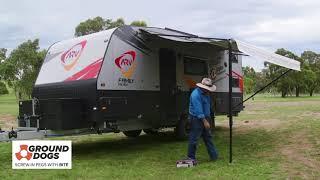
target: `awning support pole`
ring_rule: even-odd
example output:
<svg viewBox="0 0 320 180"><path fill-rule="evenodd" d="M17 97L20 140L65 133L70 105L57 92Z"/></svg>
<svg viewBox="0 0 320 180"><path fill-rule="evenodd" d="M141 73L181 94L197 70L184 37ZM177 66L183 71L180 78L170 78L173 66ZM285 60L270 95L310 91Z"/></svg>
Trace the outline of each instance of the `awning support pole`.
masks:
<svg viewBox="0 0 320 180"><path fill-rule="evenodd" d="M252 95L244 100L240 103L233 107L233 109L234 109L243 104L250 99L262 91L266 88L273 84L281 78L287 74L291 71L292 71L292 69L288 69L288 70L273 80L263 87L257 91Z"/></svg>
<svg viewBox="0 0 320 180"><path fill-rule="evenodd" d="M229 39L228 41L229 57L228 61L229 67L229 116L228 114L229 120L229 163L232 163L232 134L233 118L233 114L232 112L233 108L233 103L232 94L233 96L232 87L232 79L233 81L232 72L232 39Z"/></svg>

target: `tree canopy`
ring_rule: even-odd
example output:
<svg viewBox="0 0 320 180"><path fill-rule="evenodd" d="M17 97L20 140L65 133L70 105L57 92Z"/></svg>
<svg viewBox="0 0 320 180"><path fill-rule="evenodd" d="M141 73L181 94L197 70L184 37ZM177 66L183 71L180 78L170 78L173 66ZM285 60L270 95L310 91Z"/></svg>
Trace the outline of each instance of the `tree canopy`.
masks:
<svg viewBox="0 0 320 180"><path fill-rule="evenodd" d="M101 31L125 25L125 22L123 18L119 18L113 21L112 19L103 19L102 17L98 16L92 19L88 19L80 23L75 29L75 36L77 37ZM147 26L147 23L144 21L134 21L130 24L132 25L137 26Z"/></svg>
<svg viewBox="0 0 320 180"><path fill-rule="evenodd" d="M145 21L133 21L130 25L142 27L146 27L147 25Z"/></svg>
<svg viewBox="0 0 320 180"><path fill-rule="evenodd" d="M14 89L19 98L29 98L32 92L32 89L44 58L46 53L46 50L40 50L39 45L39 39L32 40L34 41L29 40L21 44L15 49L11 53L1 65L1 75L2 79L6 81L10 87Z"/></svg>

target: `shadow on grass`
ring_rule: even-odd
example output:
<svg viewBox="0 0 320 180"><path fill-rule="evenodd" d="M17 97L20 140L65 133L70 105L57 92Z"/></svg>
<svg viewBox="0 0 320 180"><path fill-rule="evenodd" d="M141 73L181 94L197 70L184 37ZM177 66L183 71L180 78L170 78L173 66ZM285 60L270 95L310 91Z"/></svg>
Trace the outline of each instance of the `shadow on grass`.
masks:
<svg viewBox="0 0 320 180"><path fill-rule="evenodd" d="M77 155L85 154L90 153L97 153L101 152L106 153L123 153L141 151L158 146L173 144L178 143L183 141L178 140L173 132L166 132L164 133L160 133L156 135L147 135L145 134L135 138L121 137L115 137L114 139L110 139L104 138L96 140L90 141L85 140L80 142L73 145L73 153Z"/></svg>
<svg viewBox="0 0 320 180"><path fill-rule="evenodd" d="M187 144L187 140L178 140L173 132L167 132L156 135L142 135L136 138L117 137L113 138L102 138L91 140L84 140L73 144L73 154L83 156L81 155L108 154L118 155L143 153L147 150L158 151L169 151L186 150ZM276 140L276 134L261 129L257 130L249 130L245 133L238 134L234 134L233 138L234 140L233 147L239 159L251 157L256 158L256 154L262 152L271 152L274 148L274 143ZM221 156L226 157L228 153L229 135L229 128L217 126L215 130L214 142L220 152ZM202 139L200 141L202 144Z"/></svg>
<svg viewBox="0 0 320 180"><path fill-rule="evenodd" d="M140 151L151 148L169 145L176 144L187 144L187 138L183 140L177 139L173 131L169 131L165 132L161 132L155 135L149 135L145 134L135 138L121 137L116 137L112 139L108 138L101 138L93 140L84 140L74 144L73 147L73 153L78 155L82 154L103 152L106 153L123 153ZM222 127L216 127L214 131L217 133L223 133L229 130L228 128Z"/></svg>

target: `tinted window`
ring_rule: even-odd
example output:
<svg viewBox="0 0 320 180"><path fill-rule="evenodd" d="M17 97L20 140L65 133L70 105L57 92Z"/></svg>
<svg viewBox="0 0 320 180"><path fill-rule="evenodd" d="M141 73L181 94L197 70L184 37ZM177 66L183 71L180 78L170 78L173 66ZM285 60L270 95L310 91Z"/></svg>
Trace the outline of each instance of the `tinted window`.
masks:
<svg viewBox="0 0 320 180"><path fill-rule="evenodd" d="M184 73L190 75L197 75L202 76L207 75L207 66L206 61L199 59L191 57L184 57Z"/></svg>

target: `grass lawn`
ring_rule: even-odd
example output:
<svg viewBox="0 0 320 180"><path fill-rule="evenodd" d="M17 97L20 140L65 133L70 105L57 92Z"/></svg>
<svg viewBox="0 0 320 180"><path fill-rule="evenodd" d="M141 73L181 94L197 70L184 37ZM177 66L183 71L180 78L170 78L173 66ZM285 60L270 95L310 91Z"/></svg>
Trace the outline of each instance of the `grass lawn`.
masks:
<svg viewBox="0 0 320 180"><path fill-rule="evenodd" d="M0 143L0 178L5 179L266 179L307 178L316 179L320 177L320 97L282 98L275 97L259 96L254 101L250 100L246 105L246 110L240 113L239 117L235 117L234 132L234 160L233 164L228 164L228 146L229 140L227 119L224 115L217 118L214 140L220 155L219 160L215 162L209 162L207 153L204 144L200 141L197 156L200 163L197 167L176 169L175 164L176 160L184 158L186 153L187 141L177 141L172 133L168 132L153 136L143 135L137 138L127 138L121 134L112 134L77 136L58 138L54 139L68 139L73 141L73 170L11 170L11 143ZM0 114L7 114L16 115L17 111L15 99L9 96L0 96Z"/></svg>
<svg viewBox="0 0 320 180"><path fill-rule="evenodd" d="M11 94L7 94L9 95L0 95L0 114L6 114L16 116L18 113L18 104L15 96Z"/></svg>

